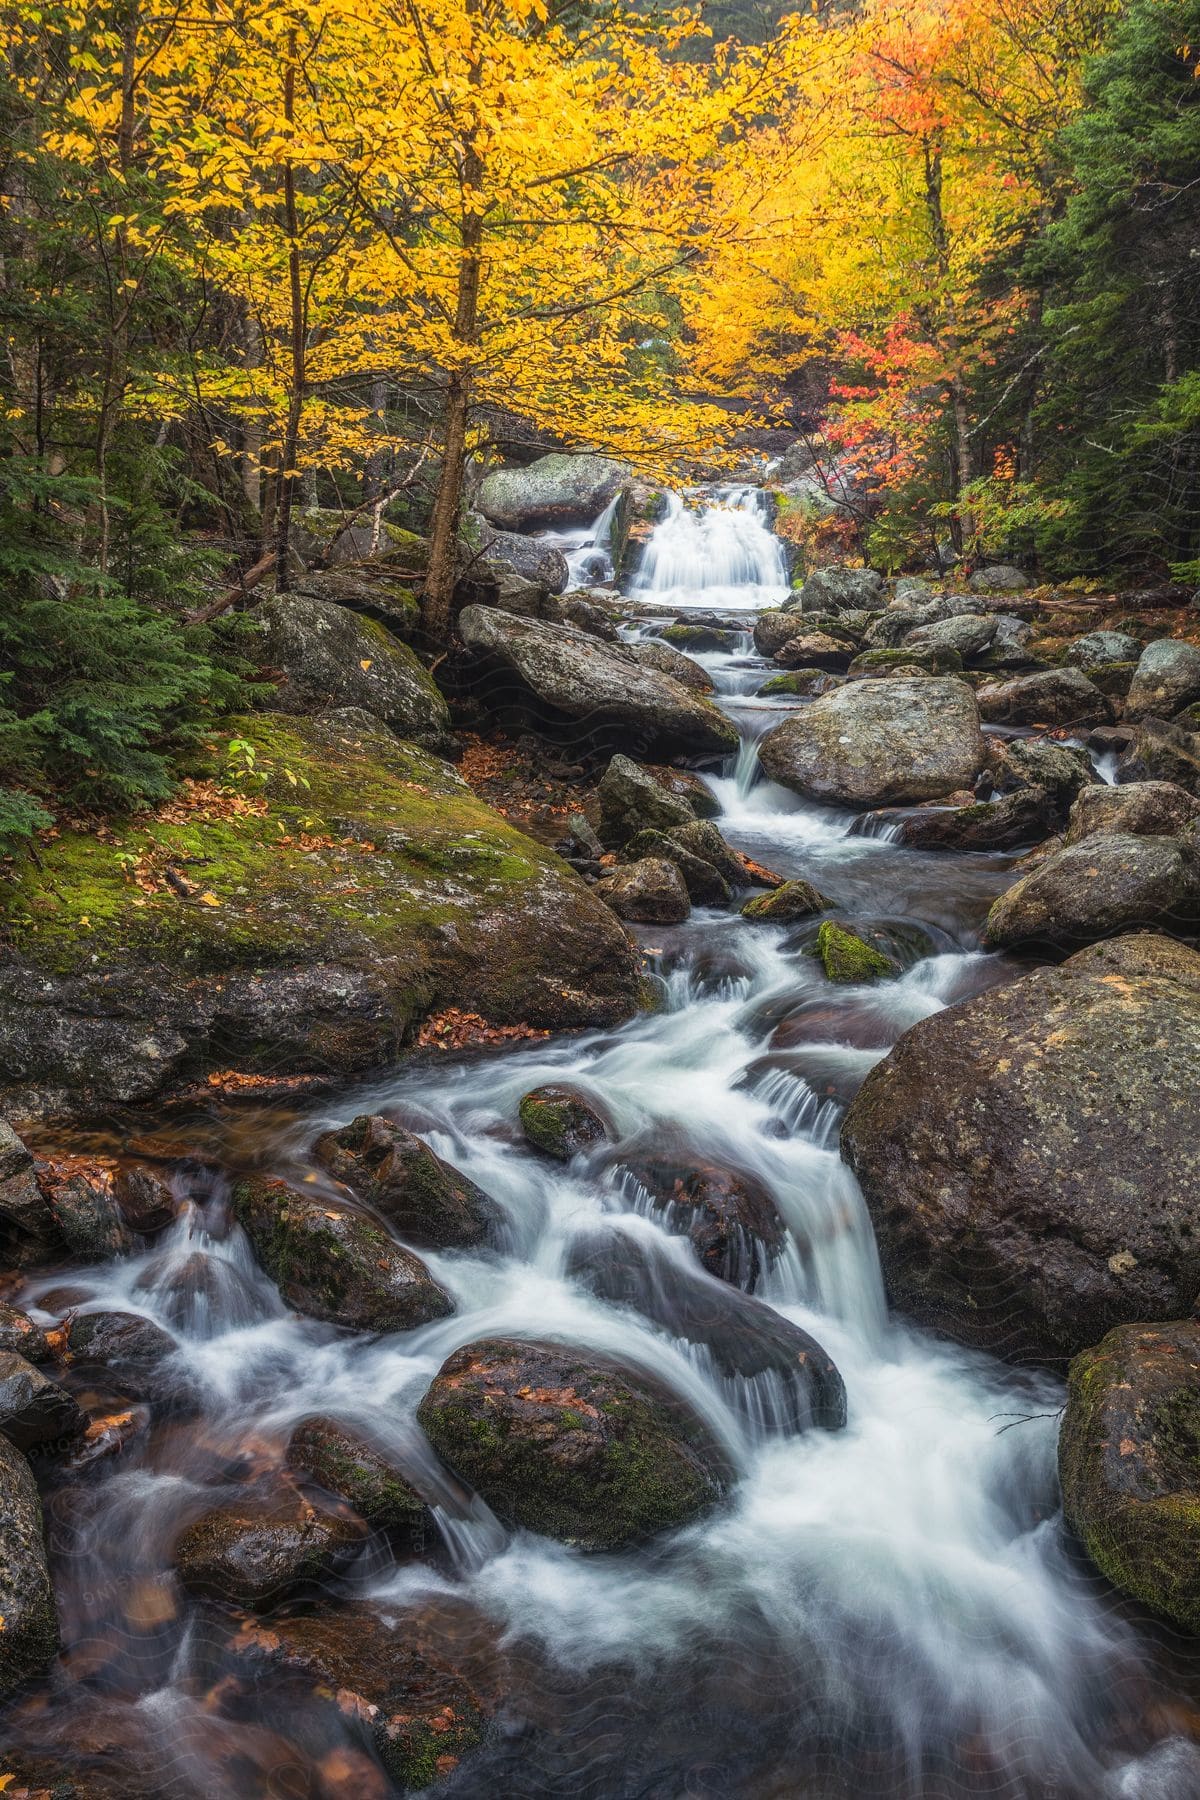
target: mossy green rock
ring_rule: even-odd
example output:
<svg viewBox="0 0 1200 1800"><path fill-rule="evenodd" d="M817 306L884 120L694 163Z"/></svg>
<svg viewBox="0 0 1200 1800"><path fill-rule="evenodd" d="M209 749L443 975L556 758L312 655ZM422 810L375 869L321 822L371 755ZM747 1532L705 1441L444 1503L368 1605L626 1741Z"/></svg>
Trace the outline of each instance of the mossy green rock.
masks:
<svg viewBox="0 0 1200 1800"><path fill-rule="evenodd" d="M831 921L825 921L818 930L813 953L821 962L827 976L831 981L850 984L873 982L882 978L891 978L899 974L899 967L891 957L867 943L862 938Z"/></svg>
<svg viewBox="0 0 1200 1800"><path fill-rule="evenodd" d="M1157 1325L1133 1324L1110 1331L1098 1346L1084 1351L1071 1363L1067 1403L1059 1443L1059 1468L1066 1517L1097 1566L1118 1589L1160 1612L1184 1630L1200 1634L1200 1322L1191 1319Z"/></svg>
<svg viewBox="0 0 1200 1800"><path fill-rule="evenodd" d="M963 664L962 656L956 649L920 644L907 644L897 648L877 648L861 652L850 664L848 672L851 677L886 675L898 668L914 666L923 669L932 675L954 674L961 671Z"/></svg>
<svg viewBox="0 0 1200 1800"><path fill-rule="evenodd" d="M430 1509L406 1479L404 1473L387 1455L336 1419L318 1416L306 1419L293 1433L285 1453L288 1466L346 1500L368 1522L402 1539L410 1550L423 1549L433 1533Z"/></svg>
<svg viewBox="0 0 1200 1800"><path fill-rule="evenodd" d="M351 710L311 720L265 715L230 721L194 770L210 787L98 837L66 829L20 868L3 893L9 952L0 966L0 1057L12 1110L81 1112L146 1098L215 1069L330 1078L389 1064L420 1019L442 1006L478 1012L491 1023L556 1027L616 1023L636 1011L638 973L634 952L613 916L555 853L521 834L475 796L451 766L400 741L369 715ZM246 752L228 749L237 738L254 749L254 775L244 780ZM138 867L154 871L154 890L144 894L132 879Z"/></svg>
<svg viewBox="0 0 1200 1800"><path fill-rule="evenodd" d="M742 915L751 920L784 923L811 915L826 909L830 902L810 883L800 878L783 882L778 888L750 899L741 908Z"/></svg>
<svg viewBox="0 0 1200 1800"><path fill-rule="evenodd" d="M256 1671L267 1669L308 1691L314 1707L335 1707L343 1728L346 1717L360 1721L389 1777L402 1794L422 1792L453 1772L458 1760L481 1741L485 1724L481 1702L465 1679L442 1658L419 1647L403 1621L397 1628L366 1605L356 1604L314 1616L273 1620L270 1631L240 1630L229 1646L230 1653Z"/></svg>
<svg viewBox="0 0 1200 1800"><path fill-rule="evenodd" d="M692 1521L717 1503L725 1485L720 1456L698 1420L679 1401L646 1378L614 1367L590 1352L559 1345L495 1339L468 1343L441 1366L417 1414L438 1455L507 1522L586 1550L615 1550Z"/></svg>
<svg viewBox="0 0 1200 1800"><path fill-rule="evenodd" d="M770 677L756 692L756 698L813 698L830 691L841 683L842 678L826 670L803 668Z"/></svg>
<svg viewBox="0 0 1200 1800"><path fill-rule="evenodd" d="M375 618L363 617L345 607L301 594L286 594L258 606L252 616L253 635L250 641L261 663L282 677L270 692L271 702L280 712L308 714L334 707L357 707L376 716L401 737L439 742L448 732L450 720L446 702L414 652Z"/></svg>
<svg viewBox="0 0 1200 1800"><path fill-rule="evenodd" d="M47 1563L41 1506L34 1477L26 1458L6 1438L0 1437L0 1613L4 1624L0 1636L0 1694L6 1694L45 1668L58 1650L58 1626L53 1593Z"/></svg>
<svg viewBox="0 0 1200 1800"><path fill-rule="evenodd" d="M566 1161L604 1141L609 1135L608 1126L596 1107L574 1089L548 1084L535 1089L523 1096L519 1104L519 1118L525 1137L534 1147L559 1160Z"/></svg>
<svg viewBox="0 0 1200 1800"><path fill-rule="evenodd" d="M259 1263L277 1284L285 1302L306 1315L359 1331L387 1332L408 1330L452 1314L455 1305L418 1257L398 1244L374 1219L316 1193L301 1193L279 1180L252 1178L238 1182L233 1191L233 1211L250 1239Z"/></svg>

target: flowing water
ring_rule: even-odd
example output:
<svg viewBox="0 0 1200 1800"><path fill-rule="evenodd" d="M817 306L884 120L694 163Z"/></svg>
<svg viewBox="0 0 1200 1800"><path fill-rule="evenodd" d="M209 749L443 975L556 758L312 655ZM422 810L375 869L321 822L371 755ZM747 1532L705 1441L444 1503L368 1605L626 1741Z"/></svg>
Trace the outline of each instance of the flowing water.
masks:
<svg viewBox="0 0 1200 1800"><path fill-rule="evenodd" d="M504 1205L509 1223L504 1249L427 1257L458 1306L453 1317L402 1336L359 1338L287 1313L229 1216L227 1179L196 1163L177 1222L136 1256L34 1280L21 1297L47 1322L69 1305L139 1311L173 1334L176 1377L191 1401L135 1435L121 1455L51 1482L47 1506L67 1657L49 1687L10 1719L11 1739L42 1751L107 1748L131 1771L129 1791L190 1796L383 1792L330 1784L337 1749L363 1740L333 1709L298 1709L270 1685L248 1690L230 1675L219 1616L187 1607L170 1573L171 1546L183 1524L277 1466L290 1429L308 1413L335 1413L390 1447L434 1506L439 1539L424 1559L397 1560L378 1541L339 1586L497 1682L506 1697L494 1735L443 1789L453 1795L850 1799L1003 1796L1008 1800L1186 1800L1200 1793L1200 1760L1166 1647L1077 1560L1060 1527L1054 1465L1059 1386L955 1349L887 1315L869 1218L836 1146L841 1111L868 1069L914 1022L1020 970L978 950L979 926L1010 865L1004 857L928 857L850 830L853 820L754 779L753 740L782 710L751 696L765 673L744 637L732 649L703 658L748 750L711 782L731 841L783 873L810 876L846 917L886 930L906 970L881 988L833 988L804 951L812 933L700 910L684 926L642 932L664 1007L619 1029L476 1055L418 1061L303 1115L243 1111L194 1122L197 1157L315 1182L309 1147L320 1131L369 1109L403 1120ZM634 1553L589 1557L504 1526L439 1468L413 1418L430 1376L459 1344L488 1335L535 1336L592 1347L667 1382L703 1417L736 1473L728 1504L694 1526ZM814 1334L838 1362L849 1394L849 1423L842 1432L792 1432L767 1382L729 1377L671 1325L705 1307L713 1284L663 1213L646 1208L609 1149L562 1167L527 1150L514 1123L521 1094L545 1079L572 1081L607 1110L623 1146L655 1145L753 1174L769 1188L789 1228L786 1250L762 1277L756 1296ZM774 588L783 565L760 554L761 513L744 498L666 520L645 564L654 602L687 581L694 606ZM586 1272L635 1253L654 1274L654 1317L598 1299Z"/></svg>

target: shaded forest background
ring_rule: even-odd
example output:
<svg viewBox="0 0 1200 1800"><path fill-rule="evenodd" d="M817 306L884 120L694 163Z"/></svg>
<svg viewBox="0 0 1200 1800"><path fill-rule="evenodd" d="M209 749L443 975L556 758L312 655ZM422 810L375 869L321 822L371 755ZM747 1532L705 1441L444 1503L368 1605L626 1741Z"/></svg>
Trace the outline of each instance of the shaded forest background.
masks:
<svg viewBox="0 0 1200 1800"><path fill-rule="evenodd" d="M696 17L542 0L304 0L282 5L216 0L199 10L120 3L2 7L0 301L5 343L0 449L0 834L12 852L62 811L138 808L168 795L189 745L247 697L243 610L322 551L317 526L369 525L374 546L427 540L418 581L430 649L451 633L463 496L490 462L559 447L607 451L665 480L748 465L797 444L815 481L846 499L832 528L816 510L807 549L892 570L923 567L944 543L966 558L1015 557L1046 580L1200 581L1200 81L1200 0L959 0L788 13L718 0Z"/></svg>

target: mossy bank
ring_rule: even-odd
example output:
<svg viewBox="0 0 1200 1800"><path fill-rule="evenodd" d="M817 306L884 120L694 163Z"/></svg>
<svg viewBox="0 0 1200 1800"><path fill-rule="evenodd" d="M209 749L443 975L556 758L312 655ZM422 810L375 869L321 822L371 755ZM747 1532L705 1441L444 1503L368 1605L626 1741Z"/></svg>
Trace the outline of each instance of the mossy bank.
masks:
<svg viewBox="0 0 1200 1800"><path fill-rule="evenodd" d="M268 714L225 724L175 802L100 834L64 829L2 885L7 944L0 970L0 1099L15 1114L83 1113L176 1090L216 1070L275 1076L346 1075L387 1064L429 1013L451 1006L477 1012L489 1022L551 1029L616 1022L636 1010L637 957L613 915L553 852L525 837L475 797L451 766L398 740L367 713L346 710L310 720Z"/></svg>

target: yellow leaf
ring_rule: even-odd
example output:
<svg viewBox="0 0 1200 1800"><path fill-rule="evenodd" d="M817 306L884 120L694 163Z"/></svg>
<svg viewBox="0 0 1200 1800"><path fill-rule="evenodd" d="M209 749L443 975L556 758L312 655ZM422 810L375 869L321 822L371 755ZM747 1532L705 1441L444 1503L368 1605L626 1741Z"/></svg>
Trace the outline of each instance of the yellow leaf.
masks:
<svg viewBox="0 0 1200 1800"><path fill-rule="evenodd" d="M366 672L372 665L372 659L360 659L360 667Z"/></svg>
<svg viewBox="0 0 1200 1800"><path fill-rule="evenodd" d="M221 904L217 896L210 891L206 891L198 896L201 903L212 907L218 906Z"/></svg>

